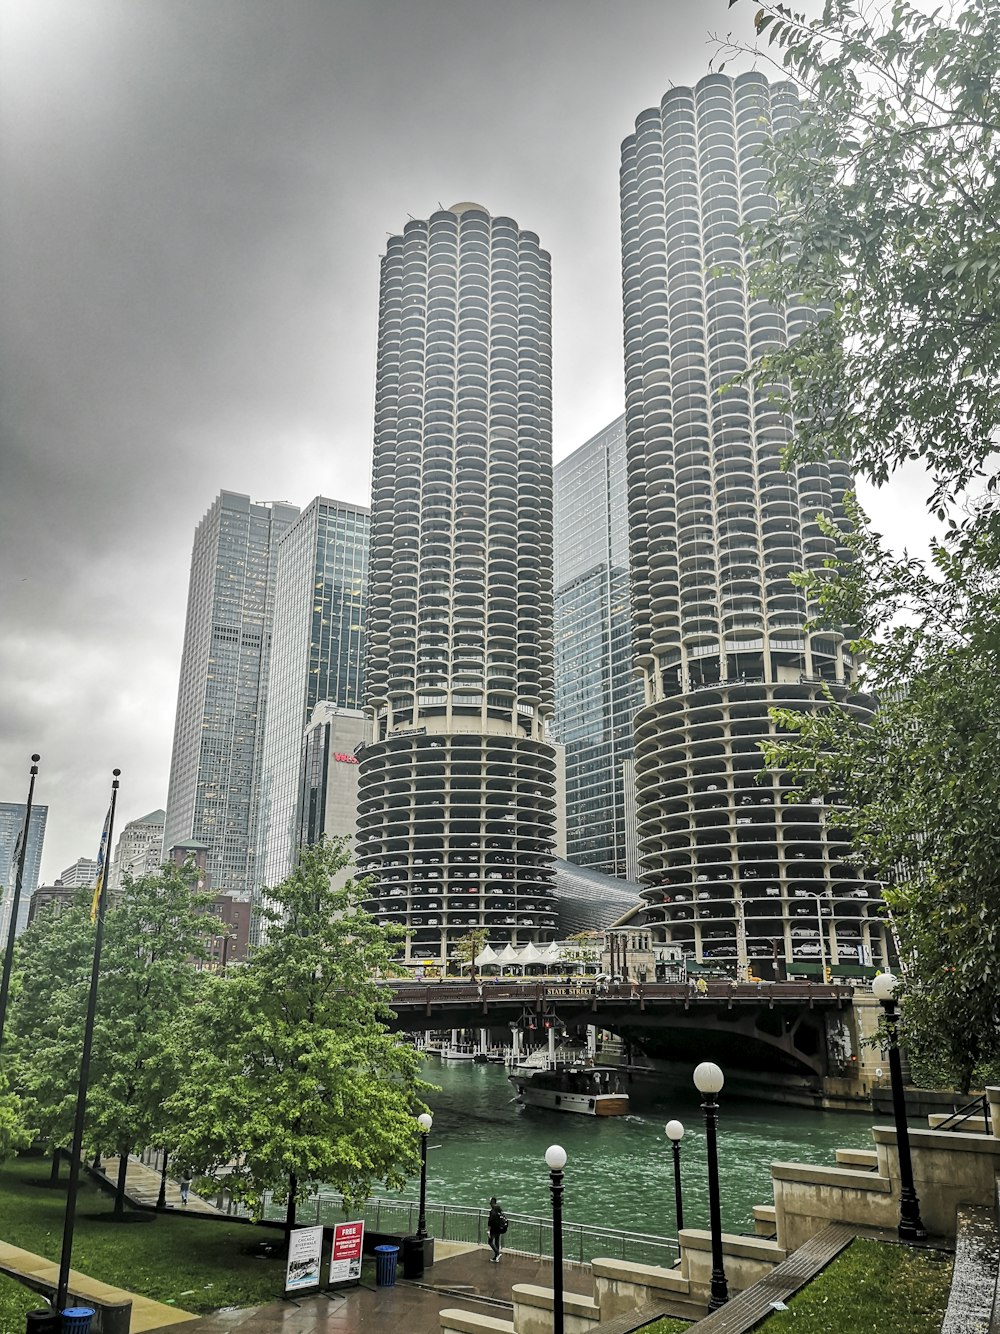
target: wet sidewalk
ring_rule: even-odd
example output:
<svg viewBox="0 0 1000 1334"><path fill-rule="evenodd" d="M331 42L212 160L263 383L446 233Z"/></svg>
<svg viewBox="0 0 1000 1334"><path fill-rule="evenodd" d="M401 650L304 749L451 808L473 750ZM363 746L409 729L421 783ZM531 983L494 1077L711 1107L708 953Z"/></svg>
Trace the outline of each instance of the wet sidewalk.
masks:
<svg viewBox="0 0 1000 1334"><path fill-rule="evenodd" d="M465 1309L509 1320L512 1314L511 1289L514 1284L531 1283L549 1287L552 1282L552 1264L547 1260L505 1252L499 1264L492 1264L488 1247L473 1247L437 1260L418 1283L400 1279L391 1289L365 1285L333 1293L281 1301L253 1309L215 1313L187 1326L191 1334L389 1334L440 1334L439 1311L445 1308ZM567 1265L564 1270L565 1291L591 1295L592 1285L589 1266Z"/></svg>

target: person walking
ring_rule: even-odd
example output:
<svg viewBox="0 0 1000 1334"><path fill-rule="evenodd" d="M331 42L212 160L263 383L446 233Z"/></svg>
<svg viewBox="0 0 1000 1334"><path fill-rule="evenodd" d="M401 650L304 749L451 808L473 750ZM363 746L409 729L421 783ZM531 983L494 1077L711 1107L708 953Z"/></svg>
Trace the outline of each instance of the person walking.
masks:
<svg viewBox="0 0 1000 1334"><path fill-rule="evenodd" d="M491 1262L496 1263L501 1259L502 1238L508 1227L508 1221L496 1197L491 1197L488 1221L488 1243L492 1253Z"/></svg>
<svg viewBox="0 0 1000 1334"><path fill-rule="evenodd" d="M191 1179L189 1174L185 1173L180 1181L180 1194L182 1206L186 1207L188 1203L189 1192L191 1184Z"/></svg>

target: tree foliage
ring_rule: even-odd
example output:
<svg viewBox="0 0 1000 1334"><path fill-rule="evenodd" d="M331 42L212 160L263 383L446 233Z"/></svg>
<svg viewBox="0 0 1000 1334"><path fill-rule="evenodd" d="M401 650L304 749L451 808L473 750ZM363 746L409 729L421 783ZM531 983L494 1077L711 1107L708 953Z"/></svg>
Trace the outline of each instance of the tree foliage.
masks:
<svg viewBox="0 0 1000 1334"><path fill-rule="evenodd" d="M166 864L160 871L135 879L126 876L118 904L106 912L85 1126L87 1148L126 1156L134 1148L162 1142L168 1131L164 1103L180 1075L172 1060L172 1029L180 1013L192 1004L198 982L195 962L206 957L207 939L219 926L206 912L212 896L196 891L196 874L189 868ZM14 1083L23 1100L25 1119L34 1139L51 1149L67 1145L72 1136L95 933L90 917L91 891L85 890L61 913L44 912L20 938L11 1025ZM125 1203L119 1190L118 1208Z"/></svg>
<svg viewBox="0 0 1000 1334"><path fill-rule="evenodd" d="M878 485L904 460L923 459L933 478L932 502L940 511L984 469L995 446L1000 402L995 391L1000 337L1000 11L994 0L941 4L930 14L903 0L881 4L826 0L821 17L812 20L782 4L759 4L755 27L784 76L798 85L802 95L802 121L794 131L777 137L769 153L777 209L750 237L759 261L755 280L762 294L795 299L823 314L802 338L759 359L750 372L795 414L794 458L842 456Z"/></svg>
<svg viewBox="0 0 1000 1334"><path fill-rule="evenodd" d="M758 4L755 22L762 50L802 92L801 122L768 150L776 204L772 217L749 233L758 296L798 300L818 317L796 342L758 357L747 376L792 414L795 431L789 462L839 456L879 487L906 461L921 460L928 472L928 505L947 528L928 562L891 554L854 504L849 561L802 577L820 626L857 626L854 651L866 661L861 684L881 701L871 727L835 709L809 716L776 713L785 735L767 749L772 762L789 768L802 790L843 792L860 858L886 880L906 976L905 1010L911 1047L967 1087L975 1068L1000 1057L1000 963L996 753L1000 714L996 667L1000 642L1000 535L995 454L1000 403L1000 8L991 0L939 5L931 14L903 0L877 5L828 0L816 19L776 3Z"/></svg>
<svg viewBox="0 0 1000 1334"><path fill-rule="evenodd" d="M23 1119L33 1141L51 1151L70 1143L72 1133L95 933L89 919L91 891L81 890L73 902L61 912L42 912L20 936L16 945L8 1035L11 1084L21 1098Z"/></svg>
<svg viewBox="0 0 1000 1334"><path fill-rule="evenodd" d="M288 1200L288 1221L292 1224L297 1194L321 1182L356 1200L367 1195L376 1181L401 1187L416 1161L415 1114L421 1110L418 1053L387 1027L391 1017L382 988L372 979L389 966L400 931L380 926L360 908L361 893L354 883L332 890L331 877L349 862L343 842L325 842L304 852L293 875L269 892L263 912L268 942L253 951L246 965L213 980L179 1033L180 1059L192 1074L170 1101L171 1112L183 1130L177 1150L183 1159L203 1172L231 1168L228 1180L235 1195L256 1208L267 1189Z"/></svg>
<svg viewBox="0 0 1000 1334"><path fill-rule="evenodd" d="M855 650L869 657L867 676L882 688L881 703L870 725L860 726L855 716L833 709L808 718L780 709L775 716L786 734L768 748L771 762L781 764L803 789L842 793L846 807L829 818L851 825L859 858L883 881L899 939L906 984L905 1009L913 1052L925 1065L967 1090L975 1071L1000 1064L1000 824L1000 767L997 763L1000 705L996 666L1000 656L1000 577L966 542L959 553L936 545L932 566L888 555L859 513L855 532L849 539L855 562L819 589L823 615L833 623L844 617L861 627Z"/></svg>

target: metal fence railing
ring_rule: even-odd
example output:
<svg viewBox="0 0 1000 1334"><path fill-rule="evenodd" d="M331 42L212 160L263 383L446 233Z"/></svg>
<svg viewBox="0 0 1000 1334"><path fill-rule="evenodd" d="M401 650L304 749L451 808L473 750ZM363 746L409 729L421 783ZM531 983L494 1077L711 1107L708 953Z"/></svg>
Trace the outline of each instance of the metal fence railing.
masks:
<svg viewBox="0 0 1000 1334"><path fill-rule="evenodd" d="M671 1268L679 1256L676 1239L623 1231L563 1221L563 1253L566 1260L586 1263L598 1256ZM322 1190L300 1203L295 1221L300 1225L333 1224L347 1218L364 1219L368 1231L410 1236L416 1231L419 1207L413 1200L373 1197L345 1212L343 1197L334 1191ZM486 1245L488 1210L468 1206L428 1204L426 1210L427 1232L440 1240ZM509 1228L503 1243L510 1250L534 1256L552 1255L552 1219L508 1212ZM266 1195L262 1215L265 1219L284 1220L286 1208ZM246 1209L233 1203L229 1212L245 1215Z"/></svg>

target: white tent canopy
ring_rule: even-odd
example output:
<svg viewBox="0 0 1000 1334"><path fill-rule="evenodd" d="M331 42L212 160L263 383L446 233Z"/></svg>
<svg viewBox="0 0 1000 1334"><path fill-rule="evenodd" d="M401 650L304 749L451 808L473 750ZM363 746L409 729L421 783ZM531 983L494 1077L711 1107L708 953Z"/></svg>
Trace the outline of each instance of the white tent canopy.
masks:
<svg viewBox="0 0 1000 1334"><path fill-rule="evenodd" d="M495 959L499 964L511 963L517 963L521 962L521 954L509 942Z"/></svg>
<svg viewBox="0 0 1000 1334"><path fill-rule="evenodd" d="M545 956L536 947L533 943L528 943L520 952L519 962L526 965L543 962Z"/></svg>
<svg viewBox="0 0 1000 1334"><path fill-rule="evenodd" d="M562 962L562 948L553 940L547 947L540 957L541 961L546 963L553 962Z"/></svg>
<svg viewBox="0 0 1000 1334"><path fill-rule="evenodd" d="M481 952L476 956L474 961L476 966L480 966L490 963L495 963L499 957L492 946L487 943Z"/></svg>

